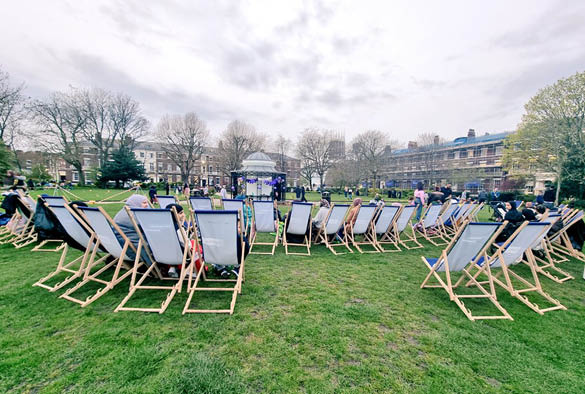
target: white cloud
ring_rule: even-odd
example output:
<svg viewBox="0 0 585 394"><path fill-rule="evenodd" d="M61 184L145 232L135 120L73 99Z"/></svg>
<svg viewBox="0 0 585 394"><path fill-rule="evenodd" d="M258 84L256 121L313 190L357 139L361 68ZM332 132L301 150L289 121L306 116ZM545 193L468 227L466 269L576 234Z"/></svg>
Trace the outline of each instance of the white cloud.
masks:
<svg viewBox="0 0 585 394"><path fill-rule="evenodd" d="M72 85L122 90L139 100L154 124L163 113L194 111L206 120L215 135L235 118L247 121L263 131L292 135L307 127L326 127L344 131L348 138L370 127L388 131L396 138L406 142L422 132L434 131L451 139L473 128L481 132L512 130L520 120L524 104L540 87L584 69L585 51L581 38L585 36L585 6L577 2L492 1L426 2L348 1L344 2L230 1L205 2L179 1L84 1L48 2L39 0L5 3L0 31L0 65L16 80L26 80L29 94L37 96Z"/></svg>

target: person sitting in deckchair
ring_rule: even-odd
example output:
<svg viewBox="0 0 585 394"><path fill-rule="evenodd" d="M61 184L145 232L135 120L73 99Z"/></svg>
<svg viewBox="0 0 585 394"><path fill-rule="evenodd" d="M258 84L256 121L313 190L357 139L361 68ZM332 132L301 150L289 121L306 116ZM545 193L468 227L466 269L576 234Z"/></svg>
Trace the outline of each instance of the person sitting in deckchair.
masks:
<svg viewBox="0 0 585 394"><path fill-rule="evenodd" d="M316 237L319 230L323 222L327 217L328 213L330 209L330 205L328 201L323 199L320 202L320 206L319 210L313 219L312 223L313 229L313 233Z"/></svg>
<svg viewBox="0 0 585 394"><path fill-rule="evenodd" d="M537 221L536 215L536 211L533 206L533 203L529 201L530 202L526 202L525 207L522 211L522 214L525 220L532 221Z"/></svg>
<svg viewBox="0 0 585 394"><path fill-rule="evenodd" d="M516 230L525 220L522 214L516 209L516 205L515 201L510 201L505 204L507 212L504 217L504 221L509 222L506 226L501 232L496 240L497 243L505 242Z"/></svg>
<svg viewBox="0 0 585 394"><path fill-rule="evenodd" d="M124 207L114 216L114 221L124 233L131 242L137 247L140 240L140 238L135 229ZM148 200L144 195L134 194L127 199L125 205L131 208L149 208ZM141 255L145 263L149 265L151 264L150 258L143 248ZM132 250L128 250L128 257L134 259L135 257ZM119 243L123 246L124 242L121 236L117 235Z"/></svg>
<svg viewBox="0 0 585 394"><path fill-rule="evenodd" d="M346 219L345 228L346 233L350 231L352 225L355 224L360 207L362 203L362 199L360 198L356 198L353 202L348 215Z"/></svg>

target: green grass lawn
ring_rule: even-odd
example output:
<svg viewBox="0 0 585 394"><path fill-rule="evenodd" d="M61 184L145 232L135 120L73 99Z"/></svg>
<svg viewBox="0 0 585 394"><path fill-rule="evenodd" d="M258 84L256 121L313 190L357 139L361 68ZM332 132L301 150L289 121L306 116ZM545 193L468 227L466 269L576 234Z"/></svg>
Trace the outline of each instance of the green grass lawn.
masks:
<svg viewBox="0 0 585 394"><path fill-rule="evenodd" d="M248 256L246 280L233 315L180 315L186 299L185 291L177 296L163 315L134 312L112 312L129 290L126 281L86 308L58 298L62 291L52 293L31 284L54 269L59 255L55 253L33 253L4 245L0 249L0 392L260 392L352 392L582 392L585 384L585 347L582 340L585 317L585 283L581 278L584 264L573 260L561 265L578 279L559 285L543 277L542 286L569 309L540 316L499 289L498 298L515 320L470 322L441 289L418 289L427 271L419 255L438 256L440 249L426 244L424 249L395 253L334 256L322 246L312 247L312 257L286 256L280 245L275 256L254 255ZM157 306L164 299L162 291L144 295L141 300ZM222 301L208 297L198 305L213 306ZM469 306L494 312L478 302ZM120 205L107 205L108 212L115 213Z"/></svg>

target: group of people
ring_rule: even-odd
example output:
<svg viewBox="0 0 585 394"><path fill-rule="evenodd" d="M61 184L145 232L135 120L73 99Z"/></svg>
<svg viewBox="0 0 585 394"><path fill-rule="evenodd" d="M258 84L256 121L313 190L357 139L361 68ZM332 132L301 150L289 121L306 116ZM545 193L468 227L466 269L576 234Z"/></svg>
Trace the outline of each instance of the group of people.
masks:
<svg viewBox="0 0 585 394"><path fill-rule="evenodd" d="M175 186L175 193L179 195L182 191L187 199L191 196L191 188L186 182L181 189L181 186ZM155 185L151 185L148 192L151 204L155 204L158 200L157 199L157 189ZM222 199L227 199L227 191L225 185L222 185L220 189L219 193ZM210 191L207 185L201 189L199 194L204 197L208 197ZM166 195L170 195L170 185L167 183L165 183L165 189Z"/></svg>
<svg viewBox="0 0 585 394"><path fill-rule="evenodd" d="M125 208L122 208L114 217L114 221L124 233L128 240L137 247L140 240L140 237L129 216ZM127 199L125 205L130 208L149 208L150 206L146 196L138 194L134 194ZM185 231L193 226L188 220L183 207L179 204L169 204L166 209L170 209L175 208L179 222L176 226L182 226ZM249 243L246 235L241 233L239 225L238 228L237 243L239 259L244 252L244 259L249 252ZM224 277L228 277L232 274L239 275L239 267L234 267L230 269L217 266L218 276ZM168 265L166 274L170 277L176 278L180 275L176 267ZM152 262L146 250L142 249L141 254L141 258L149 267ZM174 230L178 232L178 238L184 248L185 247L181 232L178 227ZM120 245L124 245L124 239L121 234L116 234ZM129 249L127 253L129 257L133 259L137 256ZM200 255L202 251L201 250L193 250L194 253ZM194 242L186 246L194 248ZM242 241L244 245L244 251L241 247ZM187 267L178 267L184 269ZM244 217L246 218L246 211Z"/></svg>

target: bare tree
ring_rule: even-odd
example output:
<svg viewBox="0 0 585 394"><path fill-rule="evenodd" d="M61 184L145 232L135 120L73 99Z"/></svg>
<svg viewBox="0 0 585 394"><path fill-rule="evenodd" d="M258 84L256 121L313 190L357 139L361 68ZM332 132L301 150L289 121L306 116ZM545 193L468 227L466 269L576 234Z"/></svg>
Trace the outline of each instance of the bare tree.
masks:
<svg viewBox="0 0 585 394"><path fill-rule="evenodd" d="M130 97L120 92L116 95L101 89L79 90L79 104L80 110L86 119L83 130L85 138L97 149L100 163L106 163L116 144L132 150L136 139L145 134L149 122L141 115L139 104Z"/></svg>
<svg viewBox="0 0 585 394"><path fill-rule="evenodd" d="M25 99L22 93L25 83L15 86L10 85L9 75L1 70L0 71L0 140L4 140L6 143L6 134L17 128L20 120L22 120L24 112L24 105Z"/></svg>
<svg viewBox="0 0 585 394"><path fill-rule="evenodd" d="M77 93L72 91L67 93L59 92L55 92L47 99L43 101L37 100L31 103L30 110L32 116L38 128L36 131L38 135L36 142L43 148L45 152L57 154L67 163L71 165L79 173L79 184L85 184L85 175L83 171L82 155L83 151L82 143L84 138L83 133L85 118L83 114L79 110Z"/></svg>
<svg viewBox="0 0 585 394"><path fill-rule="evenodd" d="M320 179L320 187L323 188L324 182L324 177L326 173L336 162L332 150L331 138L332 132L328 130L306 129L299 138L296 151L301 160L305 165L314 170L313 173L318 175Z"/></svg>
<svg viewBox="0 0 585 394"><path fill-rule="evenodd" d="M161 143L161 149L167 156L180 170L183 182L189 183L195 166L196 161L200 159L202 153L206 142L209 136L209 132L205 123L195 113L191 112L183 116L177 115L172 116L166 115L161 119L157 127L156 136L157 140Z"/></svg>
<svg viewBox="0 0 585 394"><path fill-rule="evenodd" d="M139 103L126 94L119 93L112 97L109 108L109 112L112 128L119 141L120 147L127 147L130 151L134 149L135 142L141 137L145 135L149 127L149 121L143 116Z"/></svg>
<svg viewBox="0 0 585 394"><path fill-rule="evenodd" d="M389 156L392 150L398 143L390 140L388 134L377 130L370 130L361 133L352 140L351 147L351 154L358 162L360 167L372 182L373 187L378 187L377 182L381 171L383 167L385 158Z"/></svg>
<svg viewBox="0 0 585 394"><path fill-rule="evenodd" d="M293 149L293 144L291 140L279 134L276 138L273 143L273 148L278 155L278 159L276 165L277 170L283 173L287 173L286 158L287 154L285 154Z"/></svg>
<svg viewBox="0 0 585 394"><path fill-rule="evenodd" d="M444 143L444 139L433 133L420 133L417 138L417 145L421 151L421 156L425 171L427 175L428 185L432 186L435 181L435 176L437 164L440 162L437 151L440 149L440 145Z"/></svg>
<svg viewBox="0 0 585 394"><path fill-rule="evenodd" d="M310 190L312 190L312 179L316 172L314 168L311 163L303 159L301 161L300 176L307 181Z"/></svg>
<svg viewBox="0 0 585 394"><path fill-rule="evenodd" d="M238 120L231 122L220 136L218 144L218 169L226 176L230 176L231 172L240 169L243 161L248 155L254 152L263 150L266 143L266 135L257 132L253 126Z"/></svg>

